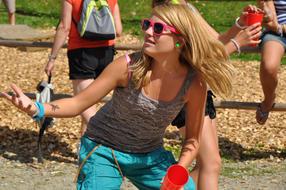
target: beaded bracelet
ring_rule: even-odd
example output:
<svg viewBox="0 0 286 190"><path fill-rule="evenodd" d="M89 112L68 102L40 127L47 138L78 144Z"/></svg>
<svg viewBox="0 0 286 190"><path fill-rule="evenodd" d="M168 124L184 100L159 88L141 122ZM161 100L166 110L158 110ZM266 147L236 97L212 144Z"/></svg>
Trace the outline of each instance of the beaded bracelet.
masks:
<svg viewBox="0 0 286 190"><path fill-rule="evenodd" d="M241 26L238 22L240 18L241 17L237 17L235 21L235 24L238 28L243 30L244 29L248 27L245 26Z"/></svg>
<svg viewBox="0 0 286 190"><path fill-rule="evenodd" d="M43 119L44 117L45 112L44 107L45 106L41 103L37 101L34 103L34 104L37 110L35 114L32 116L33 120L37 121L37 122Z"/></svg>
<svg viewBox="0 0 286 190"><path fill-rule="evenodd" d="M49 54L48 56L48 60L51 61L52 60L56 60L57 56L55 55Z"/></svg>
<svg viewBox="0 0 286 190"><path fill-rule="evenodd" d="M239 55L241 52L240 46L236 40L232 38L231 41L231 43L232 41L235 46Z"/></svg>

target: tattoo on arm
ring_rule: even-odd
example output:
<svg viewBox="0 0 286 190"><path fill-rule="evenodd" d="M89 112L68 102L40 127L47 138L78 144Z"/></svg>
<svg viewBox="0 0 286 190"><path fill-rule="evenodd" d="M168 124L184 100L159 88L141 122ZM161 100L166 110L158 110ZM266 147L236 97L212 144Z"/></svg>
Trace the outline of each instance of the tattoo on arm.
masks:
<svg viewBox="0 0 286 190"><path fill-rule="evenodd" d="M56 109L60 109L58 105L52 104L48 104L52 107L52 111L54 111L55 113Z"/></svg>

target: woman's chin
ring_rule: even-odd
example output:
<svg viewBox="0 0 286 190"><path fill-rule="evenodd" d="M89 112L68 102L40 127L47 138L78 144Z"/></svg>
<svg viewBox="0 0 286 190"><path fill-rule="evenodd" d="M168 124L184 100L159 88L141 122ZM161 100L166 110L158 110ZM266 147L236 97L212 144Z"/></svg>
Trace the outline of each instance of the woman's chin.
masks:
<svg viewBox="0 0 286 190"><path fill-rule="evenodd" d="M144 44L143 47L144 53L149 54L147 55L151 54L151 55L155 53L156 53L156 51L154 47L155 46L147 45Z"/></svg>

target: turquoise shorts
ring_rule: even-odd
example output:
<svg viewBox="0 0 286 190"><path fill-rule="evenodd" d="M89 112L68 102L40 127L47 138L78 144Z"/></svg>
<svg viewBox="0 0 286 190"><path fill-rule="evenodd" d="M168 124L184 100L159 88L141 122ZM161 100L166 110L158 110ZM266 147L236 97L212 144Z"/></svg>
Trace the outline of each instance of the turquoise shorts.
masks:
<svg viewBox="0 0 286 190"><path fill-rule="evenodd" d="M140 190L159 190L163 176L165 176L167 168L176 162L171 152L167 151L163 148L160 148L152 152L144 154L133 154L117 151L105 146L96 144L98 143L92 141L86 137L82 137L81 142L81 146L79 155L80 163L81 163L85 160L80 171L77 182L77 190L119 190L122 183L122 177L121 172L126 177ZM191 177L190 177L188 182L183 189L187 190L195 190L195 184ZM97 148L88 158L88 155L95 147Z"/></svg>

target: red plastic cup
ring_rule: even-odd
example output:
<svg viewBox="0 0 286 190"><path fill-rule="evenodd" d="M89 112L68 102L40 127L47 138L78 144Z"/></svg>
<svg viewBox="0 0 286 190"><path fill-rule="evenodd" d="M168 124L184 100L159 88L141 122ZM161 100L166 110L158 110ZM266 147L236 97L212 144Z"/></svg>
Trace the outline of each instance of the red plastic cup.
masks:
<svg viewBox="0 0 286 190"><path fill-rule="evenodd" d="M249 12L246 16L246 25L249 26L254 25L252 24L258 23L262 24L264 14L260 12ZM255 44L251 45L249 46L258 46ZM257 38L256 40L258 40Z"/></svg>
<svg viewBox="0 0 286 190"><path fill-rule="evenodd" d="M168 168L166 176L165 175L164 180L161 187L161 190L179 190L187 183L189 178L189 174L187 170L184 167L177 164L176 164L174 165L173 165Z"/></svg>
<svg viewBox="0 0 286 190"><path fill-rule="evenodd" d="M260 12L252 13L251 12L247 14L246 17L246 25L248 26L252 25L256 23L258 23L262 24L263 16L264 16L263 13Z"/></svg>

